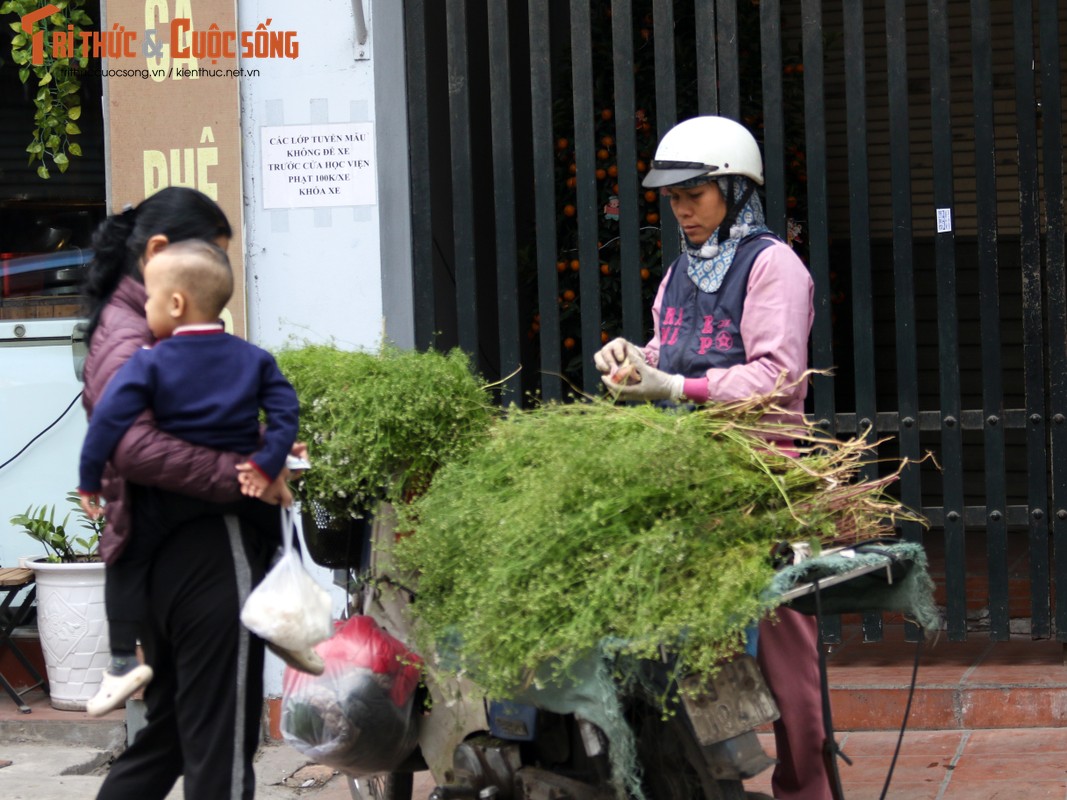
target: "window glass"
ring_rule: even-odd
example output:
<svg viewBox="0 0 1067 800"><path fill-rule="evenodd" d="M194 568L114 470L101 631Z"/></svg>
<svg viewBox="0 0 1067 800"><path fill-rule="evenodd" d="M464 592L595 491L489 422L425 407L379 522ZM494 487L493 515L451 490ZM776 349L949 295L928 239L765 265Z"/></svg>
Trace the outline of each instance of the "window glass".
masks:
<svg viewBox="0 0 1067 800"><path fill-rule="evenodd" d="M106 214L102 102L102 83L99 60L91 58L86 69L78 71L82 112L76 123L82 131L72 138L80 147L82 156L70 155L68 170L62 173L49 161L49 179L43 179L36 173L39 162L29 165L27 149L33 138L37 78L32 74L24 85L19 78L19 69L6 50L0 58L0 320L74 317L81 315L80 284L85 265L91 256L90 245L93 230ZM97 22L100 17L99 3L92 0L85 5L85 11ZM10 15L3 17L5 22L15 19Z"/></svg>

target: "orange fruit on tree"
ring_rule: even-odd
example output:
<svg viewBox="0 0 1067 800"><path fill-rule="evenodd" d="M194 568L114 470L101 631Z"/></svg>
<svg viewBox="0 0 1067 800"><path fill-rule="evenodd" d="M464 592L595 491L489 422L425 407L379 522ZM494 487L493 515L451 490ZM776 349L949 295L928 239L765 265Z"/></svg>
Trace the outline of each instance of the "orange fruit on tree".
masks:
<svg viewBox="0 0 1067 800"><path fill-rule="evenodd" d="M614 143L613 137L609 135L605 135L601 140L601 144L606 148L612 147Z"/></svg>
<svg viewBox="0 0 1067 800"><path fill-rule="evenodd" d="M642 280L647 280L650 276L650 272L648 268L641 268L640 275Z"/></svg>
<svg viewBox="0 0 1067 800"><path fill-rule="evenodd" d="M610 274L610 268L609 264L605 263L600 263L600 273L606 276Z"/></svg>
<svg viewBox="0 0 1067 800"><path fill-rule="evenodd" d="M564 348L569 350L574 348L576 343L574 337L568 337L564 339L563 344Z"/></svg>
<svg viewBox="0 0 1067 800"><path fill-rule="evenodd" d="M570 269L573 271L579 271L580 267L580 262L577 258L570 261Z"/></svg>
<svg viewBox="0 0 1067 800"><path fill-rule="evenodd" d="M558 272L564 272L567 267L566 261L557 261L556 266Z"/></svg>
<svg viewBox="0 0 1067 800"><path fill-rule="evenodd" d="M576 296L574 291L570 289L566 289L562 294L563 299L568 302L574 300Z"/></svg>
<svg viewBox="0 0 1067 800"><path fill-rule="evenodd" d="M572 204L566 204L563 208L563 212L565 216L570 217L574 217L576 214L576 207Z"/></svg>
<svg viewBox="0 0 1067 800"><path fill-rule="evenodd" d="M602 331L601 334L601 339L602 343L606 343L609 339L609 335L607 331Z"/></svg>
<svg viewBox="0 0 1067 800"><path fill-rule="evenodd" d="M595 173L597 180L603 180L606 178L607 174L606 170L602 168L598 168Z"/></svg>
<svg viewBox="0 0 1067 800"><path fill-rule="evenodd" d="M571 175L575 175L577 171L577 169L576 164L573 162L569 164L568 169Z"/></svg>
<svg viewBox="0 0 1067 800"><path fill-rule="evenodd" d="M562 137L557 140L556 145L557 150L563 151L568 147L569 143L568 139Z"/></svg>
<svg viewBox="0 0 1067 800"><path fill-rule="evenodd" d="M647 167L646 163L642 160L638 160L636 165L639 173L643 173L647 171Z"/></svg>
<svg viewBox="0 0 1067 800"><path fill-rule="evenodd" d="M612 177L616 177L618 174L618 169L617 165L613 164L607 168L608 174Z"/></svg>
<svg viewBox="0 0 1067 800"><path fill-rule="evenodd" d="M652 203L656 202L657 197L657 193L653 190L649 189L644 193L644 198L647 203Z"/></svg>
<svg viewBox="0 0 1067 800"><path fill-rule="evenodd" d="M601 112L601 118L606 121L611 119L613 116L613 111L609 108L604 108Z"/></svg>
<svg viewBox="0 0 1067 800"><path fill-rule="evenodd" d="M646 221L650 224L654 224L658 223L659 219L659 214L655 212L650 212L646 214Z"/></svg>
<svg viewBox="0 0 1067 800"><path fill-rule="evenodd" d="M604 148L602 148L597 151L597 157L601 160L606 160L609 158L610 154L608 150Z"/></svg>

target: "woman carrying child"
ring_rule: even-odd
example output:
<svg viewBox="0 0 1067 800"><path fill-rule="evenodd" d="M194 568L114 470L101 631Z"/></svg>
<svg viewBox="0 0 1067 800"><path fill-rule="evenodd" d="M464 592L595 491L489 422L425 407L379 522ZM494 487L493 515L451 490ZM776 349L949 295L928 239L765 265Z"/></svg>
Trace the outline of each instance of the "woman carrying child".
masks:
<svg viewBox="0 0 1067 800"><path fill-rule="evenodd" d="M243 600L264 575L281 539L276 514L265 515L264 523L208 511L179 523L158 545L149 564L147 620L138 631L145 656L156 672L145 691L148 723L114 763L97 796L102 800L165 797L179 776L183 776L185 796L208 800L254 797L253 759L258 743L263 694L264 643L244 629L238 618ZM83 401L89 415L115 373L139 349L153 342L145 314L144 266L172 242L199 239L226 249L233 231L217 203L196 190L170 186L131 209L105 219L93 237L94 254L86 284L90 315ZM247 457L195 445L159 431L147 413L138 418L119 443L104 474L101 493L108 504L100 551L110 570L120 564L131 535L131 486L151 487L217 504L241 501L237 466ZM287 492L279 481L262 498L277 503Z"/></svg>

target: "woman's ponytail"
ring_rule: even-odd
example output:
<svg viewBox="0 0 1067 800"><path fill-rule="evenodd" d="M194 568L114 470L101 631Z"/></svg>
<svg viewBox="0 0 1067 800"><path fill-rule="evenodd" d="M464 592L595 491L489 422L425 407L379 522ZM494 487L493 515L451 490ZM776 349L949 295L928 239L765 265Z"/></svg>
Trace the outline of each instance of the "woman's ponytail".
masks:
<svg viewBox="0 0 1067 800"><path fill-rule="evenodd" d="M106 218L93 233L92 240L93 258L90 262L83 286L83 293L86 298L89 319L87 337L91 336L99 321L100 313L124 275L130 272L128 243L135 224L135 213L131 207L123 212Z"/></svg>

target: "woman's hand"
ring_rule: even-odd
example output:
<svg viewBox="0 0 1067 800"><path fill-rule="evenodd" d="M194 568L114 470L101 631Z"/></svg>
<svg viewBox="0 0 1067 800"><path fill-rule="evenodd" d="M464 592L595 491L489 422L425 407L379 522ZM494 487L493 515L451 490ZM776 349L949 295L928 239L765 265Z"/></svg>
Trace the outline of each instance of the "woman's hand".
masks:
<svg viewBox="0 0 1067 800"><path fill-rule="evenodd" d="M607 375L612 373L625 363L645 364L646 360L642 349L622 337L617 337L602 347L593 357L594 363L598 371Z"/></svg>
<svg viewBox="0 0 1067 800"><path fill-rule="evenodd" d="M639 382L629 383L616 383L609 374L602 376L602 382L617 399L655 401L663 400L680 401L684 399L684 379L682 375L666 373L643 362L633 362L634 371L639 377Z"/></svg>
<svg viewBox="0 0 1067 800"><path fill-rule="evenodd" d="M308 461L308 448L305 442L294 442L290 451L290 455L305 462ZM299 478L305 470L303 469L292 469L289 476L293 479Z"/></svg>

